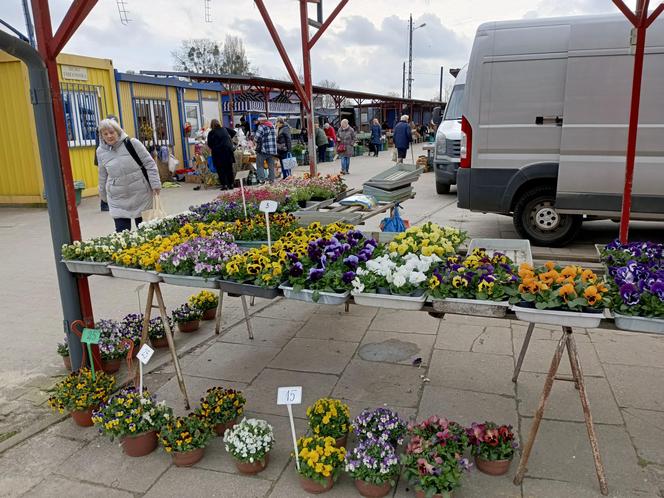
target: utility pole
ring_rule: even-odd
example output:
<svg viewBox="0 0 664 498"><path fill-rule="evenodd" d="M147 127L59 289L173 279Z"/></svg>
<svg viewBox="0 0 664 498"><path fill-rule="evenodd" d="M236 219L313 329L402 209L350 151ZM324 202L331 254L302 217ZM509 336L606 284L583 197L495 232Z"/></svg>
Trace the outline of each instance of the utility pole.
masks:
<svg viewBox="0 0 664 498"><path fill-rule="evenodd" d="M406 63L404 60L403 64L402 77L402 98L405 98L405 84L406 78L405 71L406 67Z"/></svg>
<svg viewBox="0 0 664 498"><path fill-rule="evenodd" d="M443 82L444 68L445 67L441 66L440 77L439 97L439 101L442 102L443 100Z"/></svg>
<svg viewBox="0 0 664 498"><path fill-rule="evenodd" d="M414 31L427 25L424 23L414 28L413 29L412 14L409 17L409 48L408 71L408 87L407 98L411 100L412 80L413 82L412 73L412 47L413 31Z"/></svg>

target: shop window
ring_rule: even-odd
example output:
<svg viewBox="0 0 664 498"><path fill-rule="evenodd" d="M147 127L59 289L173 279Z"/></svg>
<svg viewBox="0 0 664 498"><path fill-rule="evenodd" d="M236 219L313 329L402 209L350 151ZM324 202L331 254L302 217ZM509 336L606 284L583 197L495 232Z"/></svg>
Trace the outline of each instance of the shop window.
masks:
<svg viewBox="0 0 664 498"><path fill-rule="evenodd" d="M168 146L173 145L172 135L171 131L172 127L169 104L168 101L145 99L134 99L134 107L135 121L137 132L137 138L146 145L164 145Z"/></svg>
<svg viewBox="0 0 664 498"><path fill-rule="evenodd" d="M198 103L184 102L185 117L185 121L191 123L191 129L187 138L191 141L195 138L202 126L200 112L200 107Z"/></svg>
<svg viewBox="0 0 664 498"><path fill-rule="evenodd" d="M100 87L90 85L68 84L61 84L61 92L69 147L95 146L97 142L97 127L102 114L106 112L105 105L101 98L102 92Z"/></svg>

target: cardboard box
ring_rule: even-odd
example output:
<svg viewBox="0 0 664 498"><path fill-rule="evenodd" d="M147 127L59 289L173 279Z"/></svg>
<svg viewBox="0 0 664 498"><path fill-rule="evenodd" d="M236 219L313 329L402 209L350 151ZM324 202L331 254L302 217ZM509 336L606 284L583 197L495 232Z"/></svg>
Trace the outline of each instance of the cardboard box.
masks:
<svg viewBox="0 0 664 498"><path fill-rule="evenodd" d="M198 184L202 183L202 179L200 175L186 175L185 178L185 183L194 183Z"/></svg>

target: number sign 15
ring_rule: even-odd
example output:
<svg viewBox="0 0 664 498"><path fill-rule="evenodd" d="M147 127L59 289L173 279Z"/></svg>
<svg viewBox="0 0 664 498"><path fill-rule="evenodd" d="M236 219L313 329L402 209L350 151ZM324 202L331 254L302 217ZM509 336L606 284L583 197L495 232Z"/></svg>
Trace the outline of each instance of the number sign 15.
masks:
<svg viewBox="0 0 664 498"><path fill-rule="evenodd" d="M280 405L296 405L301 404L302 400L302 386L296 386L292 387L278 387L277 404Z"/></svg>

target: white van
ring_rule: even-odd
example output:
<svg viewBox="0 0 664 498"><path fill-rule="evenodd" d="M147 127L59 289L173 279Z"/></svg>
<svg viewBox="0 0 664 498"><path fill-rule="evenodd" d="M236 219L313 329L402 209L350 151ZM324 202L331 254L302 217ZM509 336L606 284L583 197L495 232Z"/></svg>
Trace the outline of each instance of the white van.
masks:
<svg viewBox="0 0 664 498"><path fill-rule="evenodd" d="M538 245L564 245L573 239L583 219L619 218L624 184L626 146L634 59L630 24L621 14L605 16L590 16L488 23L478 27L469 62L463 103L461 157L457 181L458 207L476 211L513 215L514 224L520 235ZM637 153L633 187L632 219L664 220L664 22L661 18L648 29L644 68Z"/></svg>

